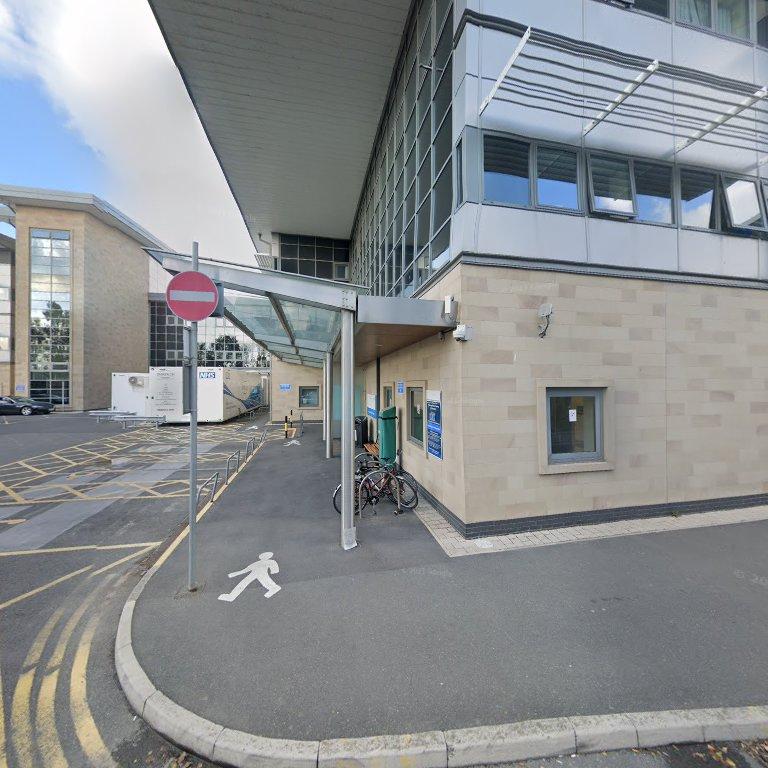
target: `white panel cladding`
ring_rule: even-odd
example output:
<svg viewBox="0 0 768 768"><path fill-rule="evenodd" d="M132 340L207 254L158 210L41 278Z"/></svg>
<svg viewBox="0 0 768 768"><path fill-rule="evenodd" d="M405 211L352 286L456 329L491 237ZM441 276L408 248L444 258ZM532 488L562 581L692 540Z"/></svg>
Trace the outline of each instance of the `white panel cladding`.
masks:
<svg viewBox="0 0 768 768"><path fill-rule="evenodd" d="M480 253L511 255L516 257L584 262L588 261L585 230L585 218L580 216L570 216L542 211L533 211L495 206L484 205L481 209L478 231L477 249Z"/></svg>
<svg viewBox="0 0 768 768"><path fill-rule="evenodd" d="M641 14L630 14L607 4L590 0L584 3L584 39L595 44L649 58L672 63L674 59L672 35L673 25L667 20ZM569 34L574 37L583 35Z"/></svg>
<svg viewBox="0 0 768 768"><path fill-rule="evenodd" d="M606 219L589 218L587 222L589 233L589 262L624 267L677 271L677 232L676 228L636 224Z"/></svg>
<svg viewBox="0 0 768 768"><path fill-rule="evenodd" d="M580 37L582 29L583 9L584 0L479 0L480 9L482 13L516 21L525 25L537 27L573 37Z"/></svg>
<svg viewBox="0 0 768 768"><path fill-rule="evenodd" d="M552 212L467 203L456 212L452 225L452 254L457 255L462 252L607 265L622 267L752 279L768 277L768 243L749 238L740 238L716 233L586 217L564 215Z"/></svg>

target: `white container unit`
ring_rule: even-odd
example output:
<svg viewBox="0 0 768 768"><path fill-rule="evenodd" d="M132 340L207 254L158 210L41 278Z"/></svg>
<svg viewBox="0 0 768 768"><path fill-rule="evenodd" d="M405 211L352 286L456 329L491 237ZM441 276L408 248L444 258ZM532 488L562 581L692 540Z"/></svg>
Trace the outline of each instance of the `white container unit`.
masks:
<svg viewBox="0 0 768 768"><path fill-rule="evenodd" d="M149 416L149 409L150 377L148 373L121 373L112 373L111 410L143 416Z"/></svg>
<svg viewBox="0 0 768 768"><path fill-rule="evenodd" d="M112 410L133 412L143 416L164 416L167 423L189 423L189 415L183 413L183 367L152 367L148 374L113 374ZM268 389L264 382L265 376L259 371L217 367L198 367L198 422L223 422L236 417L259 405L266 404L265 395ZM143 377L147 380L143 385L126 383L122 380ZM139 401L139 392L144 393L143 405Z"/></svg>

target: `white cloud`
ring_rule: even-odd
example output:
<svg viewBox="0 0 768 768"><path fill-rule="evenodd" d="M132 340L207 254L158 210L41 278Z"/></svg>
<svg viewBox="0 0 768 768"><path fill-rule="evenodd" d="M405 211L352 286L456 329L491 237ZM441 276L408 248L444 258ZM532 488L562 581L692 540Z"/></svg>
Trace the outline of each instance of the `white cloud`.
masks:
<svg viewBox="0 0 768 768"><path fill-rule="evenodd" d="M172 247L189 252L192 240L198 239L202 256L252 263L255 250L146 0L0 0L0 76L33 74L42 80L52 100L68 115L69 125L100 155L110 176L104 197Z"/></svg>

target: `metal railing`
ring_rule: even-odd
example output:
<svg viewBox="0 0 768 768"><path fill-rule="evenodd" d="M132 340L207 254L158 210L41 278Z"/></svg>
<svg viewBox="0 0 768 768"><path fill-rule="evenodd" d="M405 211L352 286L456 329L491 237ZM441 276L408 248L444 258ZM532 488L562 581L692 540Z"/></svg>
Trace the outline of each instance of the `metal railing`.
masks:
<svg viewBox="0 0 768 768"><path fill-rule="evenodd" d="M210 501L214 498L218 487L220 476L218 471L214 473L199 486L196 501L196 509L200 509L200 502L203 491L207 486L212 486L208 499Z"/></svg>
<svg viewBox="0 0 768 768"><path fill-rule="evenodd" d="M245 449L245 461L247 461L254 452L256 445L256 438L252 437L247 441Z"/></svg>
<svg viewBox="0 0 768 768"><path fill-rule="evenodd" d="M235 472L239 471L241 460L241 449L238 449L230 455L227 459L226 466L226 475L225 484L229 483L230 475L230 468L234 459L235 463Z"/></svg>

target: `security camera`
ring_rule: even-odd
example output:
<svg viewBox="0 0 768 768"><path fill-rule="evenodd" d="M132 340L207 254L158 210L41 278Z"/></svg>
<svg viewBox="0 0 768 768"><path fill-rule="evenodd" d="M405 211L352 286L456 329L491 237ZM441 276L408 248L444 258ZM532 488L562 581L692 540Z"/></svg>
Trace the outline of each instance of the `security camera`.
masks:
<svg viewBox="0 0 768 768"><path fill-rule="evenodd" d="M464 324L460 324L454 329L453 334L454 339L458 341L464 342L469 341L473 338L473 331L472 327Z"/></svg>

